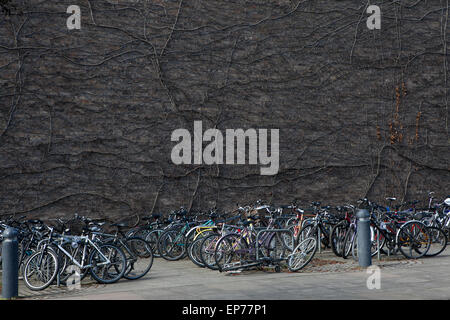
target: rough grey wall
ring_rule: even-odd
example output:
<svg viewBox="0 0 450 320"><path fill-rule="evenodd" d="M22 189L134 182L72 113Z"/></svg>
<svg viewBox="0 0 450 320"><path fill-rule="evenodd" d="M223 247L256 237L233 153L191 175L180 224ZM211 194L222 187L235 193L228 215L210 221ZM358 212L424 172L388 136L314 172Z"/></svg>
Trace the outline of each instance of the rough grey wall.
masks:
<svg viewBox="0 0 450 320"><path fill-rule="evenodd" d="M449 190L448 84L449 80L449 9L447 0L370 1L382 7L382 30L369 30L366 25L368 1L364 0L240 0L149 0L86 1L10 0L16 6L9 16L0 15L0 214L23 213L39 216L64 216L76 212L93 216L124 217L155 211L164 212L182 206L194 209L215 206L226 209L261 198L279 204L298 198L306 203L315 199L332 204L341 204L365 196L380 201L388 195L404 199L426 199L426 191L433 190L442 198ZM261 176L257 165L174 165L171 161L171 132L178 128L192 129L194 120L202 120L204 128L280 128L280 172L274 176ZM80 5L82 13L82 30L67 30L67 6Z"/></svg>

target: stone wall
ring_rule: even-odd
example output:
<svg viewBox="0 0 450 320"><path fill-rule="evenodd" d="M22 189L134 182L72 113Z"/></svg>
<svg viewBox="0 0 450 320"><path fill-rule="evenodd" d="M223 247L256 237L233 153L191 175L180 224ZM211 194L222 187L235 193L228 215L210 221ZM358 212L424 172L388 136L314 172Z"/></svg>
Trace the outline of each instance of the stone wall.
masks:
<svg viewBox="0 0 450 320"><path fill-rule="evenodd" d="M154 212L167 212L182 206L194 210L216 206L225 210L259 199L282 205L296 198L305 204L313 200L336 205L354 201L363 196L379 201L390 195L406 200L427 199L427 191L435 191L438 197L445 197L449 189L448 87L450 78L448 44L450 38L448 1L371 1L382 10L381 30L368 30L367 1L283 0L248 1L198 0L75 0L65 1L10 0L15 6L10 15L0 14L0 214L26 214L32 216L68 216L74 213L114 219ZM260 176L260 165L173 165L170 156L174 144L170 139L173 129L185 128L192 132L194 120L202 120L204 129L280 128L280 170L276 176ZM78 5L81 9L81 30L67 30L68 5Z"/></svg>

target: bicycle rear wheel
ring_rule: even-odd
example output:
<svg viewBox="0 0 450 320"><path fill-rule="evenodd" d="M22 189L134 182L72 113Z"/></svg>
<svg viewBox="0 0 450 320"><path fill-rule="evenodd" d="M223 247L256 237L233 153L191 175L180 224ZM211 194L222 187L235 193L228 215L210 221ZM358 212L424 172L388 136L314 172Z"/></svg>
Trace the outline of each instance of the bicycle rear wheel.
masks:
<svg viewBox="0 0 450 320"><path fill-rule="evenodd" d="M212 270L218 270L218 268L215 261L215 247L217 243L217 241L221 238L221 234L212 234L208 236L207 236L203 239L202 239L199 250L199 256L202 263L208 268Z"/></svg>
<svg viewBox="0 0 450 320"><path fill-rule="evenodd" d="M152 266L153 262L153 255L152 250L150 246L146 241L139 237L133 237L126 239L126 247L123 248L127 261L126 269L124 273L123 277L129 280L135 280L141 278L147 274L150 270Z"/></svg>
<svg viewBox="0 0 450 320"><path fill-rule="evenodd" d="M425 255L429 249L431 244L431 236L426 226L422 223L418 221L411 221L407 222L401 226L397 234L396 241L398 247L400 251L406 258L413 259L417 259Z"/></svg>
<svg viewBox="0 0 450 320"><path fill-rule="evenodd" d="M217 243L215 250L214 256L217 267L220 272L226 271L237 270L245 267L251 263L255 263L254 259L251 259L250 255L250 251L246 243L239 234L228 234L220 239Z"/></svg>
<svg viewBox="0 0 450 320"><path fill-rule="evenodd" d="M344 240L342 250L342 257L345 259L349 256L352 251L352 249L356 240L356 228L354 225L350 225L350 226L347 231Z"/></svg>
<svg viewBox="0 0 450 320"><path fill-rule="evenodd" d="M110 244L104 244L99 247L99 250L92 250L91 254L89 258L89 264L91 265L91 269L90 269L92 277L98 282L107 284L117 282L124 274L126 269L127 263L126 257L122 250L115 246Z"/></svg>
<svg viewBox="0 0 450 320"><path fill-rule="evenodd" d="M145 241L149 244L152 250L154 258L155 257L160 257L158 250L158 241L161 235L164 231L161 229L155 229L148 233L146 237L145 236Z"/></svg>
<svg viewBox="0 0 450 320"><path fill-rule="evenodd" d="M346 221L342 221L334 226L330 234L330 242L332 250L335 255L339 257L342 257L343 247L345 237L348 227L348 222Z"/></svg>
<svg viewBox="0 0 450 320"><path fill-rule="evenodd" d="M158 242L158 251L161 256L165 259L170 261L174 261L183 258L186 252L185 241L184 237L179 231L175 230L169 230L160 235Z"/></svg>

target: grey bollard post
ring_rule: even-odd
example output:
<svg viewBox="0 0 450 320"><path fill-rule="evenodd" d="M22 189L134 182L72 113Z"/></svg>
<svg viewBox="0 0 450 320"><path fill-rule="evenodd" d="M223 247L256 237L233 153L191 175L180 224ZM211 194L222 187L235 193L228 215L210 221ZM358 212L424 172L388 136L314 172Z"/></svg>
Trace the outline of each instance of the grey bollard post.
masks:
<svg viewBox="0 0 450 320"><path fill-rule="evenodd" d="M371 245L370 222L370 214L368 210L364 209L359 209L356 215L358 220L357 225L357 246L358 262L361 267L367 267L372 265L371 252Z"/></svg>
<svg viewBox="0 0 450 320"><path fill-rule="evenodd" d="M12 228L8 228L3 232L2 255L2 297L6 299L14 298L18 296L18 242L17 237L18 233L16 229Z"/></svg>

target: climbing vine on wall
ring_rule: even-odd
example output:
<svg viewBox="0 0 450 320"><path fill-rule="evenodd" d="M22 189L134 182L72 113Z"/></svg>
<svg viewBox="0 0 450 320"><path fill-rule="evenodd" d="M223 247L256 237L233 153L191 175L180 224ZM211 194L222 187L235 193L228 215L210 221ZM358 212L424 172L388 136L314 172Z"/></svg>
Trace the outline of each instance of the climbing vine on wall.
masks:
<svg viewBox="0 0 450 320"><path fill-rule="evenodd" d="M159 211L166 212L181 206L194 210L216 206L225 210L259 199L281 204L299 199L306 205L311 201L338 204L350 202L364 196L383 202L385 196L400 196L406 199L424 199L431 189L439 197L448 192L450 177L448 165L449 150L447 94L448 62L448 1L376 1L382 11L381 29L369 30L365 23L367 0L316 1L308 0L233 1L213 0L104 1L80 0L43 1L0 0L1 9L10 13L7 19L0 19L0 214L71 215L75 212L91 216L127 217ZM192 132L194 121L202 120L205 129L280 128L280 170L276 176L260 176L258 165L174 165L169 157L174 144L170 139L172 131L183 127ZM81 30L67 30L67 7L78 4L81 11Z"/></svg>

